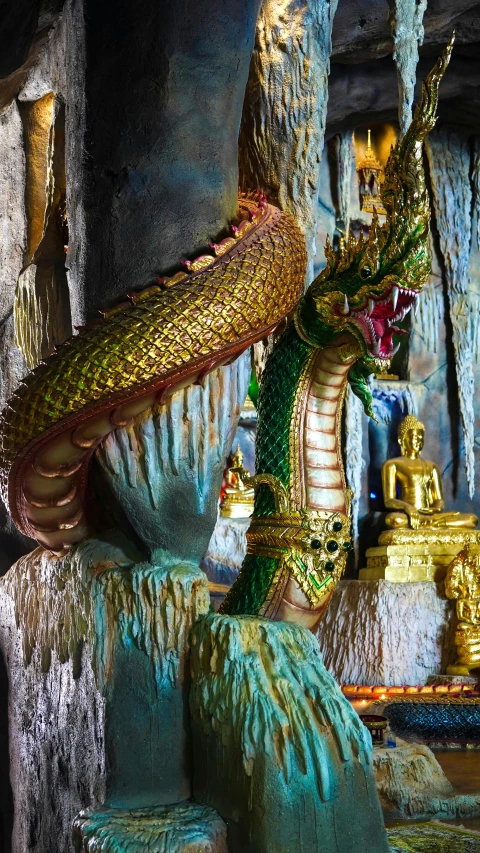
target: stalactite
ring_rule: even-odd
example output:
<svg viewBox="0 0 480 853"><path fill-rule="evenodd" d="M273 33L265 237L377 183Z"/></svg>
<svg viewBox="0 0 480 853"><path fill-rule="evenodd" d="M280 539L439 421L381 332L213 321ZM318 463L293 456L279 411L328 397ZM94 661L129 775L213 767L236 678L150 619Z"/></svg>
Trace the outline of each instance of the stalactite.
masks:
<svg viewBox="0 0 480 853"><path fill-rule="evenodd" d="M472 171L471 175L473 188L475 241L477 250L480 250L480 137L474 137L473 142L472 161ZM475 362L480 362L480 284L476 284L479 290L470 292L471 302L471 310L470 314L471 322L471 334L473 350L473 355Z"/></svg>
<svg viewBox="0 0 480 853"><path fill-rule="evenodd" d="M470 253L472 192L470 182L470 148L464 139L450 129L442 129L432 133L427 139L426 148L429 161L433 192L435 213L448 288L449 310L451 320L461 418L463 431L466 471L470 497L474 495L475 485L474 432L474 391L472 321L472 301L469 289L469 263Z"/></svg>
<svg viewBox="0 0 480 853"><path fill-rule="evenodd" d="M56 344L63 342L71 333L70 305L65 266L65 247L68 242L64 213L65 203L65 107L50 93L36 101L20 103L20 110L23 126L26 161L26 179L25 190L27 229L27 243L24 260L24 267L18 278L14 302L15 344L23 352L28 369L34 368L40 360L52 352Z"/></svg>
<svg viewBox="0 0 480 853"><path fill-rule="evenodd" d="M347 484L353 493L351 509L353 536L356 563L358 563L359 553L358 522L360 501L362 489L362 474L365 464L363 453L363 439L364 419L362 403L348 387L345 399L345 471ZM350 194L352 162L354 149L353 131L346 131L337 137L338 142L336 148L339 207L339 214L342 221L345 234L348 233L350 217Z"/></svg>
<svg viewBox="0 0 480 853"><path fill-rule="evenodd" d="M436 353L439 340L439 322L442 318L444 313L444 303L441 282L430 277L425 286L420 297L416 303L415 312L412 312L412 331L416 332L423 340L423 345L426 351ZM433 255L434 250L430 236L430 254Z"/></svg>
<svg viewBox="0 0 480 853"><path fill-rule="evenodd" d="M358 523L360 499L362 488L362 473L365 466L365 460L363 454L363 420L364 416L362 403L349 387L345 399L345 442L346 478L348 486L353 490L353 497L351 506L353 537L355 552L355 559L358 563L359 555Z"/></svg>
<svg viewBox="0 0 480 853"><path fill-rule="evenodd" d="M350 218L350 193L352 162L354 154L353 131L347 131L339 135L338 156L338 181L339 185L340 219L342 220L345 234L348 234Z"/></svg>
<svg viewBox="0 0 480 853"><path fill-rule="evenodd" d="M105 439L95 453L106 478L114 484L116 480L127 484L129 488L143 491L153 509L158 509L165 481L179 476L179 472L187 470L189 478L193 478L197 484L196 495L198 513L204 513L212 488L212 477L215 484L219 468L223 468L232 444L242 406L246 395L250 373L249 355L244 355L229 366L215 370L205 378L204 387L192 385L174 394L166 404L148 411L137 417L132 425L118 428Z"/></svg>
<svg viewBox="0 0 480 853"><path fill-rule="evenodd" d="M331 31L338 0L265 0L258 21L255 45L247 88L240 138L240 166L241 182L248 186L262 186L270 201L291 213L305 234L310 262L308 273L311 277L315 246L320 157L322 152L327 110L329 65L331 49Z"/></svg>
<svg viewBox="0 0 480 853"><path fill-rule="evenodd" d="M472 356L475 363L480 362L480 293L470 292L470 331L472 346Z"/></svg>
<svg viewBox="0 0 480 853"><path fill-rule="evenodd" d="M390 9L390 20L395 46L393 55L396 63L399 92L399 122L402 135L406 132L412 117L412 108L416 76L416 67L419 59L418 48L423 42L424 33L423 24L423 17L427 4L427 0L388 0Z"/></svg>
<svg viewBox="0 0 480 853"><path fill-rule="evenodd" d="M432 281L429 281L424 288L418 303L415 316L412 319L412 329L416 331L421 335L424 345L426 351L436 353L438 344L439 322L443 313L443 297L441 291Z"/></svg>
<svg viewBox="0 0 480 853"><path fill-rule="evenodd" d="M384 380L381 385L374 388L373 410L378 422L385 424L390 424L392 420L392 414L395 408L399 410L402 417L410 414L413 415L418 415L418 406L414 388L416 387L411 383L400 384L396 381L389 382Z"/></svg>
<svg viewBox="0 0 480 853"><path fill-rule="evenodd" d="M477 249L480 249L480 137L474 137L473 144L472 185L473 183L474 201L474 207L476 230L476 243Z"/></svg>

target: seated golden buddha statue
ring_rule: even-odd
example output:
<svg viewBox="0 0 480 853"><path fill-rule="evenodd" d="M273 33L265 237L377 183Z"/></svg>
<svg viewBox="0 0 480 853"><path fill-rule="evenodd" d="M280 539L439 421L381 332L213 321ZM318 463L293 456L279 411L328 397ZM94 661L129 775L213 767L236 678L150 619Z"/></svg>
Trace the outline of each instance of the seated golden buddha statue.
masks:
<svg viewBox="0 0 480 853"><path fill-rule="evenodd" d="M390 528L408 528L416 529L426 526L458 528L475 528L478 522L477 516L458 512L445 512L440 471L435 463L420 457L424 443L425 427L414 415L407 415L399 426L398 440L401 450L401 456L385 462L382 469L382 481L385 506L395 511L388 514L385 520L386 526Z"/></svg>
<svg viewBox="0 0 480 853"><path fill-rule="evenodd" d="M382 479L385 507L390 510L385 519L387 529L380 534L378 546L367 549L367 567L359 571L360 580L385 579L398 582L413 581L442 581L451 561L468 543L480 544L480 531L474 529L479 521L475 514L445 510L440 470L435 463L421 456L425 435L425 427L414 415L407 415L400 424L398 434L401 456L386 461L382 468Z"/></svg>
<svg viewBox="0 0 480 853"><path fill-rule="evenodd" d="M245 482L251 476L249 471L243 467L243 460L244 456L238 444L238 446L232 457L232 464L227 470L225 474L227 485L225 489L225 495L222 501L220 509L220 513L222 517L235 518L247 518L252 515L254 506L254 489L246 485Z"/></svg>

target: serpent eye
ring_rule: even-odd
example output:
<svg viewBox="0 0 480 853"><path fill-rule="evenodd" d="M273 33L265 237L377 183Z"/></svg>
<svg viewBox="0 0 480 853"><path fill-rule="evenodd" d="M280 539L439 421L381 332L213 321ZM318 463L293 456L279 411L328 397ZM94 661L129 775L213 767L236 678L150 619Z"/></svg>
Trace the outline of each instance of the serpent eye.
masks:
<svg viewBox="0 0 480 853"><path fill-rule="evenodd" d="M373 273L371 266L368 264L364 264L359 270L360 279L365 280L371 277Z"/></svg>

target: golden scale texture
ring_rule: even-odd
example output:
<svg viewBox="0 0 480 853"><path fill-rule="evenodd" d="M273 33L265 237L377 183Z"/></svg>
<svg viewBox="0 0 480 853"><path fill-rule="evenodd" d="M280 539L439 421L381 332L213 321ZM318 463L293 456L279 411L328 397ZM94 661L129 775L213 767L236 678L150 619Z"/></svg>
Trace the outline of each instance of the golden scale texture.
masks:
<svg viewBox="0 0 480 853"><path fill-rule="evenodd" d="M303 237L293 221L276 209L251 197L240 197L240 215L249 215L251 222L242 222L234 235L213 248L219 257L203 256L189 265L189 270L131 297L131 301L105 313L105 317L68 340L26 377L3 411L0 421L1 447L0 455L1 487L4 500L9 493L10 510L17 525L33 535L22 511L23 496L21 470L49 440L104 412L114 414L119 405L152 392L175 386L190 376L197 381L218 363L232 360L252 343L269 333L295 306L303 285L306 263L306 255Z"/></svg>

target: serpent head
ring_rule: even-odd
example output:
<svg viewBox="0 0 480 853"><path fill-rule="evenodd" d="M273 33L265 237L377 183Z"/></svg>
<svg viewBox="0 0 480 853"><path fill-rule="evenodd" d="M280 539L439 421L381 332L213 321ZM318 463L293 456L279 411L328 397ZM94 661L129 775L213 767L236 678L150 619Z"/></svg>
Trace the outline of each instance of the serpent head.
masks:
<svg viewBox="0 0 480 853"><path fill-rule="evenodd" d="M327 265L311 285L297 308L295 322L300 336L315 346L335 345L342 335L350 335L357 343L359 357L350 372L350 382L355 393L361 398L367 413L372 414L371 406L372 398L367 382L368 375L385 369L400 345L393 338L405 332L397 326L414 305L430 273L431 264L428 246L430 207L423 166L423 141L435 123L439 84L449 61L453 45L453 37L422 85L422 100L417 107L411 125L403 138L391 152L385 168L385 180L381 187L381 197L387 214L385 223L381 225L375 211L367 238L355 237L351 231L336 251L327 239L326 252Z"/></svg>

